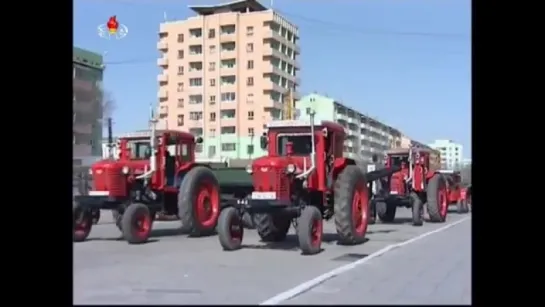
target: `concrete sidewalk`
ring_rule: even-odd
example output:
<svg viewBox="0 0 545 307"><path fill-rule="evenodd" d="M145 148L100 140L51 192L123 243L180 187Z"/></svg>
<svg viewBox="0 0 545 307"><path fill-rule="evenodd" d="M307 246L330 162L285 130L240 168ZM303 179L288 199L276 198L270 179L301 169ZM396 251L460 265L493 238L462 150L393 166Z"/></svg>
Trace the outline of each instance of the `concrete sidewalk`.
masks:
<svg viewBox="0 0 545 307"><path fill-rule="evenodd" d="M471 304L471 219L447 229L431 235L420 240L389 252L357 267L352 270L333 278L298 296L283 302L283 304L309 304L314 305L355 304Z"/></svg>

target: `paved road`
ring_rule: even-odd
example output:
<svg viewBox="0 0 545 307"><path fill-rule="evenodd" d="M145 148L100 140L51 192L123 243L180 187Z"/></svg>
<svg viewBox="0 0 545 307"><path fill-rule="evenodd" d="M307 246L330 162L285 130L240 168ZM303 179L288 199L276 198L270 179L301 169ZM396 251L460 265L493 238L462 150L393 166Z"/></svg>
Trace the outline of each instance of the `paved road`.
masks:
<svg viewBox="0 0 545 307"><path fill-rule="evenodd" d="M397 223L387 225L379 224L370 226L369 241L359 246L347 247L336 245L333 224L328 222L325 228L327 242L323 244L324 252L314 256L301 256L294 235L289 236L285 243L270 247L260 242L255 231L246 230L244 242L248 247L234 252L223 252L216 236L204 238L189 238L176 232L177 222L158 222L154 224L154 236L149 243L142 245L131 245L119 240L119 232L111 222L109 212L102 212L102 225L95 226L88 241L74 244L74 304L257 304L310 279L350 262L363 258L391 244L399 243L445 225L427 223L421 227L412 227L407 221L410 215L407 210L399 210ZM459 220L466 216L454 213L449 215L447 223ZM403 264L398 260L398 264L392 261L391 266Z"/></svg>
<svg viewBox="0 0 545 307"><path fill-rule="evenodd" d="M364 305L393 304L437 305L441 304L462 305L471 305L471 223L469 219L444 231L436 233L373 259L345 273L320 284L305 293L283 302L283 304L305 304L318 305L349 304Z"/></svg>

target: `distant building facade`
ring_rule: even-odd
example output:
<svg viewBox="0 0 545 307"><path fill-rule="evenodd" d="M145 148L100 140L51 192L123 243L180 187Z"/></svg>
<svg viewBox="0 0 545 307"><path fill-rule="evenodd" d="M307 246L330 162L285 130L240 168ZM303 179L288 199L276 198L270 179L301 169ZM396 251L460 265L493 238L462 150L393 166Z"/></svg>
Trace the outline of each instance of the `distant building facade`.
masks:
<svg viewBox="0 0 545 307"><path fill-rule="evenodd" d="M348 157L366 162L370 162L373 155L377 155L381 161L386 151L391 148L403 147L403 142L411 142L400 131L385 124L380 121L351 108L332 98L317 94L311 94L303 97L297 102L296 106L299 119L308 120L310 111L315 110L315 121L327 120L336 122L344 126L347 136L344 146L344 155Z"/></svg>
<svg viewBox="0 0 545 307"><path fill-rule="evenodd" d="M74 46L73 52L73 145L74 165L87 165L98 157L102 156L102 148L101 144L102 132L102 85L104 65L103 64L103 58L100 54L88 51Z"/></svg>
<svg viewBox="0 0 545 307"><path fill-rule="evenodd" d="M440 151L441 155L441 163L443 168L449 169L453 170L458 169L462 166L463 158L463 147L461 144L453 142L452 140L440 139L428 144L430 147Z"/></svg>

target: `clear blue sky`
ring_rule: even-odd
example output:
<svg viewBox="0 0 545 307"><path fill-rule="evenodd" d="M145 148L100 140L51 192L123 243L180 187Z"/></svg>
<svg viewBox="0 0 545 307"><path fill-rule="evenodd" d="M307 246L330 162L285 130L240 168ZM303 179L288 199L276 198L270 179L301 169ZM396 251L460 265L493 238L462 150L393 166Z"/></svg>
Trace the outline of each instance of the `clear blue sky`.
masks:
<svg viewBox="0 0 545 307"><path fill-rule="evenodd" d="M397 128L418 141L427 143L440 138L447 138L463 144L465 157L471 156L471 9L470 0L274 0L274 7L300 27L302 93L315 91L331 96L360 111L371 115ZM156 64L159 54L156 48L159 25L166 13L169 20L185 18L193 14L186 7L190 4L213 4L225 1L207 0L75 0L74 41L76 46L98 52L107 52L105 58L108 63L104 82L107 89L112 92L117 104L114 114L115 131L124 132L146 127L150 104L157 101L158 84L156 80L159 69ZM106 40L97 36L97 26L106 22L111 15L118 15L118 21L129 28L129 35L121 40ZM270 1L261 1L265 5L270 5Z"/></svg>

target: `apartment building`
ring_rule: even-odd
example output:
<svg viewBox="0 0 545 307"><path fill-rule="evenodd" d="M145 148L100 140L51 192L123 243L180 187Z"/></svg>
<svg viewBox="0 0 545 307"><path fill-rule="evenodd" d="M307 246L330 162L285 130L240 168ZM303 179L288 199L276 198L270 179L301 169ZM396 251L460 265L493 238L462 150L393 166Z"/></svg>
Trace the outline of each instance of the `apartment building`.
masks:
<svg viewBox="0 0 545 307"><path fill-rule="evenodd" d="M74 165L87 165L102 155L101 139L102 137L102 97L101 92L104 68L102 55L79 48L73 47L73 145Z"/></svg>
<svg viewBox="0 0 545 307"><path fill-rule="evenodd" d="M254 0L247 0L218 5L189 7L198 15L185 20L161 23L157 48L163 53L157 61L162 70L158 77L159 128L180 129L202 137L204 142L197 149L197 157L215 159L219 158L244 159L264 155L259 146L259 137L268 121L280 119L283 99L290 88L294 91L296 98L299 84L297 56L300 52L298 45L299 36L297 27L272 10L268 9Z"/></svg>
<svg viewBox="0 0 545 307"><path fill-rule="evenodd" d="M440 151L441 155L441 163L443 168L452 170L459 169L463 164L463 146L460 144L447 139L439 139L441 140L436 140L428 145L430 147Z"/></svg>
<svg viewBox="0 0 545 307"><path fill-rule="evenodd" d="M408 140L400 131L385 124L380 121L351 108L332 98L316 94L311 94L301 98L297 103L297 112L300 116L300 119L308 120L309 113L312 109L316 112L315 119L317 121L325 120L337 122L344 126L347 136L344 146L344 150L345 156L366 162L371 161L373 155L377 155L380 161L383 159L386 149L402 147L403 140Z"/></svg>

